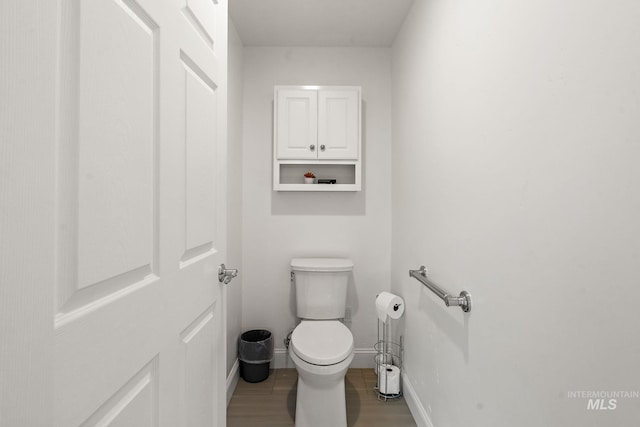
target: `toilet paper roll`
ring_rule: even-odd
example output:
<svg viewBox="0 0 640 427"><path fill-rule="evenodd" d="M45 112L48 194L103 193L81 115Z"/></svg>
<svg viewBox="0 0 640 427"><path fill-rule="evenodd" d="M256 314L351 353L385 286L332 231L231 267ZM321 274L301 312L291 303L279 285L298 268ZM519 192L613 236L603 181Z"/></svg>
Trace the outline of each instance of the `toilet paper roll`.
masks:
<svg viewBox="0 0 640 427"><path fill-rule="evenodd" d="M392 365L393 363L393 357L392 353L386 352L381 352L377 354L376 354L374 359L375 361L376 366L373 370L376 376L378 375L380 369L379 369L381 365Z"/></svg>
<svg viewBox="0 0 640 427"><path fill-rule="evenodd" d="M392 395L399 394L400 390L400 370L397 366L389 365L384 365L378 366L378 388L380 393L387 395Z"/></svg>
<svg viewBox="0 0 640 427"><path fill-rule="evenodd" d="M387 317L394 319L400 318L404 312L404 302L401 297L388 292L381 292L376 298L376 309L378 318L384 323L387 321Z"/></svg>

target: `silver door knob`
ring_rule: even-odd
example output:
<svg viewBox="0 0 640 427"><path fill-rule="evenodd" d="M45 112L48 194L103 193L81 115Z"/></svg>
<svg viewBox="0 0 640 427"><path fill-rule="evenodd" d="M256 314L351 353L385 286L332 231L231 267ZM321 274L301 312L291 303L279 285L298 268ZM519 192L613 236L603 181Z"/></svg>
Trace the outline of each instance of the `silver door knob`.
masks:
<svg viewBox="0 0 640 427"><path fill-rule="evenodd" d="M238 274L238 270L236 269L227 269L224 263L218 267L218 278L219 282L225 284L229 284L233 278L237 276Z"/></svg>
<svg viewBox="0 0 640 427"><path fill-rule="evenodd" d="M314 146L313 144L309 146L310 150L313 151L315 150L315 144Z"/></svg>
<svg viewBox="0 0 640 427"><path fill-rule="evenodd" d="M325 145L324 144L320 146L321 151L325 151Z"/></svg>

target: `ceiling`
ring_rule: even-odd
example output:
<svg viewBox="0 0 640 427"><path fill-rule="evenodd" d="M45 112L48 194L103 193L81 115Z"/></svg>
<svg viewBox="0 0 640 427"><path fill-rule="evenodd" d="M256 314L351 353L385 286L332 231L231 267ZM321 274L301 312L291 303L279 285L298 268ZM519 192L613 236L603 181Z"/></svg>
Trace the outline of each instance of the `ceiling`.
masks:
<svg viewBox="0 0 640 427"><path fill-rule="evenodd" d="M404 20L414 0L229 0L229 12L242 41L245 46L357 46L386 47L391 45Z"/></svg>

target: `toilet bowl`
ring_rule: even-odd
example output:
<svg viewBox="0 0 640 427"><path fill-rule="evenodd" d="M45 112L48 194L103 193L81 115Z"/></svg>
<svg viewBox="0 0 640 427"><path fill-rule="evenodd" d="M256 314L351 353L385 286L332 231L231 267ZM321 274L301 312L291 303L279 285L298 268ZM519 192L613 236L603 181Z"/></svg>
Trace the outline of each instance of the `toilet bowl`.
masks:
<svg viewBox="0 0 640 427"><path fill-rule="evenodd" d="M298 373L298 379L295 423L295 427L346 427L346 409L344 379L346 373L354 357L353 337L349 329L338 320L304 320L293 330L289 349L289 353Z"/></svg>

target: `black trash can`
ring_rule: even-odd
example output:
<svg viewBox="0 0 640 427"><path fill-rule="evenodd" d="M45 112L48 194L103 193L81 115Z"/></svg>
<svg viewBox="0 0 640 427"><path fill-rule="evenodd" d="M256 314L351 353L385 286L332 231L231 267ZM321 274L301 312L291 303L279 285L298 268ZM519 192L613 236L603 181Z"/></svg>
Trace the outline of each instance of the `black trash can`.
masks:
<svg viewBox="0 0 640 427"><path fill-rule="evenodd" d="M240 375L247 382L254 383L262 381L268 378L269 372L270 362L273 356L273 341L271 332L267 330L251 330L241 334L239 341L238 349L240 364Z"/></svg>

